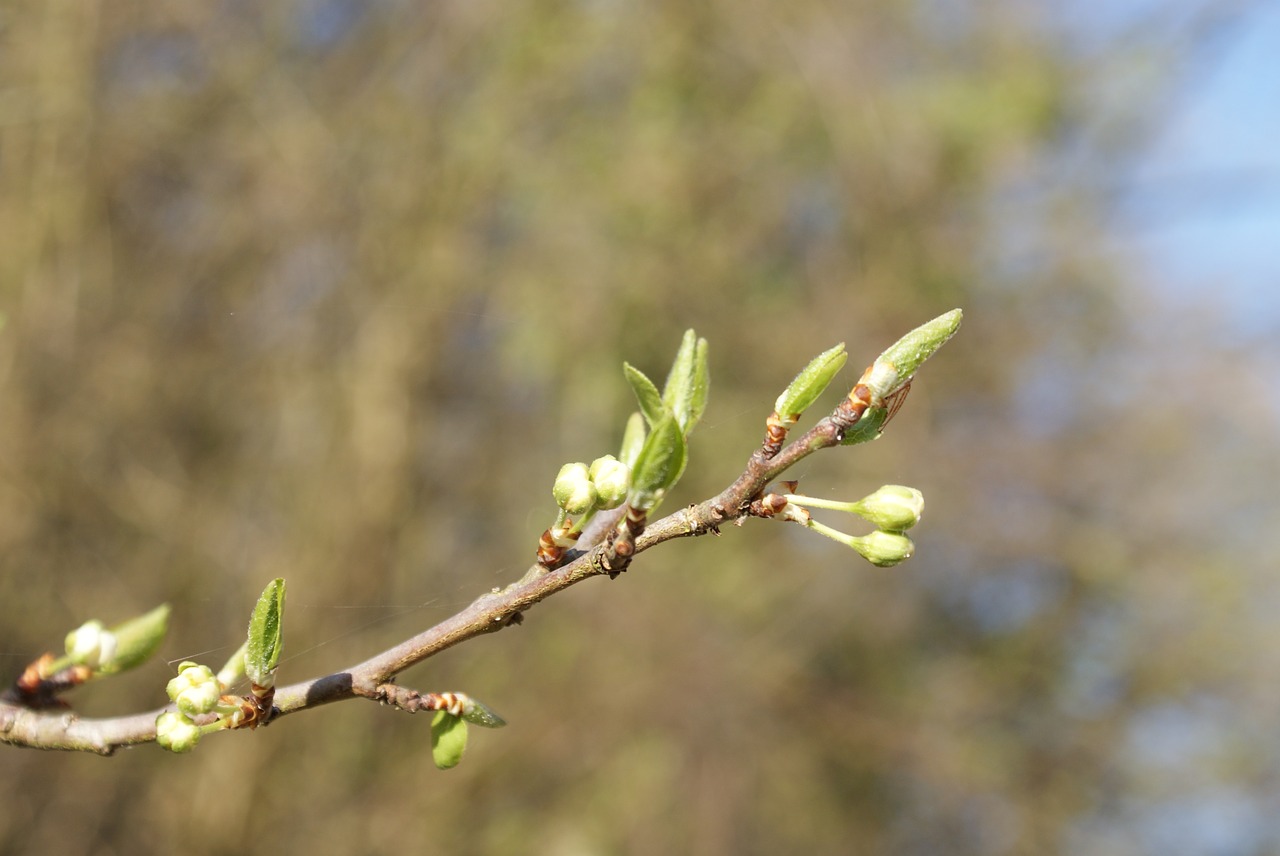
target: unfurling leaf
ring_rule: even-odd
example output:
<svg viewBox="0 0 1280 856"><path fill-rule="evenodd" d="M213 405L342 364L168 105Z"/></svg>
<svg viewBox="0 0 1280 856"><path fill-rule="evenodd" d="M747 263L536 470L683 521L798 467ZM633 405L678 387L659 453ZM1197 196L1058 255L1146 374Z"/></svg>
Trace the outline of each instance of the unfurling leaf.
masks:
<svg viewBox="0 0 1280 856"><path fill-rule="evenodd" d="M777 399L775 405L775 412L785 425L791 424L808 409L827 387L848 359L843 342L814 358L796 377L788 387Z"/></svg>
<svg viewBox="0 0 1280 856"><path fill-rule="evenodd" d="M619 454L619 460L627 466L629 470L634 470L635 463L644 444L647 432L646 421L640 412L633 412L626 424Z"/></svg>
<svg viewBox="0 0 1280 856"><path fill-rule="evenodd" d="M256 604L249 627L245 660L245 674L257 687L268 688L274 686L274 673L279 660L282 642L282 613L285 594L285 581L278 577L266 587Z"/></svg>
<svg viewBox="0 0 1280 856"><path fill-rule="evenodd" d="M678 481L687 461L687 451L682 430L674 416L668 414L655 424L638 456L632 472L628 503L632 508L648 512L654 509L669 489Z"/></svg>
<svg viewBox="0 0 1280 856"><path fill-rule="evenodd" d="M662 394L662 402L670 412L674 414L686 438L701 417L706 405L709 389L708 345L706 340L697 338L695 332L691 329L685 332L675 360L669 372Z"/></svg>
<svg viewBox="0 0 1280 856"><path fill-rule="evenodd" d="M624 375L631 386L646 422L651 425L659 421L666 410L663 399L656 386L643 372L628 363L623 362Z"/></svg>

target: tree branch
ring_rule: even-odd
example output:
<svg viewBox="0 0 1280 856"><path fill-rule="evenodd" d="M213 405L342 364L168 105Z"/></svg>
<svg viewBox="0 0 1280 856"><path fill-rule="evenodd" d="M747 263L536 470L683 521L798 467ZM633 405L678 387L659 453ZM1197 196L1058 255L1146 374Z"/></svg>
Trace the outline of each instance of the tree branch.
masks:
<svg viewBox="0 0 1280 856"><path fill-rule="evenodd" d="M236 727L252 726L329 703L359 697L391 704L410 712L442 709L447 694L426 694L393 685L397 674L459 643L521 622L524 613L541 601L591 576L614 576L627 569L634 556L669 540L715 532L726 522L739 522L750 516L771 517L786 510L786 519L808 523L807 511L788 508L789 501L802 498L763 494L767 484L813 452L840 444L854 427L865 436L849 439L853 443L874 437L901 404L916 368L956 331L960 316L958 309L917 329L882 354L833 413L783 448L788 427L806 406L827 383L843 361L843 345L817 358L791 385L778 407L796 412L774 412L767 422L764 444L752 454L742 474L721 494L648 523L644 512L624 506L599 514L580 535L576 548L563 554L560 566L549 567L543 554L519 581L480 596L466 608L429 629L346 670L275 689L268 716L241 721ZM157 717L176 706L119 718L82 718L65 710L37 706L33 696L11 690L0 697L0 742L35 748L85 751L108 755L120 747L156 740ZM909 547L892 556L866 557L877 564L893 564L910 554L910 542L898 531L891 536ZM197 714L192 728L219 722L215 714ZM879 421L861 425L857 423L874 407ZM705 399L705 375L698 393Z"/></svg>
<svg viewBox="0 0 1280 856"><path fill-rule="evenodd" d="M539 602L587 578L609 573L600 560L607 549L607 539L622 510L601 515L583 535L579 549L569 554L569 562L551 571L534 564L520 581L480 596L468 607L423 632L348 669L275 689L273 719L330 703L359 697L387 701L378 688L405 670L459 643L519 623L524 612ZM825 419L770 460L757 451L736 481L718 496L672 513L649 524L635 544L637 554L669 540L704 534L729 521L747 517L749 505L772 479L815 450L838 443L838 413ZM154 741L156 717L174 705L139 714L112 718L83 718L67 710L33 710L7 699L0 701L0 742L33 748L84 751L110 756L117 748Z"/></svg>

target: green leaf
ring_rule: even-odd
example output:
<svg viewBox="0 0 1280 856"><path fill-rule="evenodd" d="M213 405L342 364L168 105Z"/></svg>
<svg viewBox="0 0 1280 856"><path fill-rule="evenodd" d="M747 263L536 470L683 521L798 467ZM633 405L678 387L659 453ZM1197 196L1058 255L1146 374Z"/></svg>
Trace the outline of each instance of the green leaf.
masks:
<svg viewBox="0 0 1280 856"><path fill-rule="evenodd" d="M637 458L643 447L646 437L646 421L640 412L633 412L629 418L626 424L618 458L623 463L632 471Z"/></svg>
<svg viewBox="0 0 1280 856"><path fill-rule="evenodd" d="M245 673L254 684L264 689L274 686L274 673L279 660L282 642L282 613L285 594L285 580L278 578L270 583L263 592L255 607L249 628L245 658Z"/></svg>
<svg viewBox="0 0 1280 856"><path fill-rule="evenodd" d="M640 370L624 362L624 375L632 388L647 424L652 425L661 419L666 410L661 395L651 380Z"/></svg>
<svg viewBox="0 0 1280 856"><path fill-rule="evenodd" d="M695 353L694 370L691 385L687 418L682 422L686 438L700 420L705 410L709 395L709 373L708 344L706 339L699 339Z"/></svg>
<svg viewBox="0 0 1280 856"><path fill-rule="evenodd" d="M662 394L662 401L668 410L675 415L686 437L701 416L707 402L709 383L709 373L707 363L707 343L705 339L698 339L693 329L689 329L684 334L681 345L667 377Z"/></svg>
<svg viewBox="0 0 1280 856"><path fill-rule="evenodd" d="M435 764L440 770L450 769L459 763L465 750L467 741L467 723L461 718L444 711L438 711L431 724L432 755Z"/></svg>
<svg viewBox="0 0 1280 856"><path fill-rule="evenodd" d="M845 433L840 445L854 445L878 439L882 434L884 425L888 415L888 409L882 406L868 408L857 422Z"/></svg>
<svg viewBox="0 0 1280 856"><path fill-rule="evenodd" d="M828 386L847 360L844 343L841 343L814 358L796 377L775 403L775 412L787 424L793 423L799 416L807 410Z"/></svg>
<svg viewBox="0 0 1280 856"><path fill-rule="evenodd" d="M674 416L668 413L662 420L655 424L638 456L632 474L628 502L636 510L652 511L671 487L678 481L687 462L687 451L682 430Z"/></svg>
<svg viewBox="0 0 1280 856"><path fill-rule="evenodd" d="M114 656L103 662L97 670L99 674L112 674L136 667L149 658L160 646L166 635L170 608L167 604L159 606L145 614L126 621L110 629L117 641Z"/></svg>

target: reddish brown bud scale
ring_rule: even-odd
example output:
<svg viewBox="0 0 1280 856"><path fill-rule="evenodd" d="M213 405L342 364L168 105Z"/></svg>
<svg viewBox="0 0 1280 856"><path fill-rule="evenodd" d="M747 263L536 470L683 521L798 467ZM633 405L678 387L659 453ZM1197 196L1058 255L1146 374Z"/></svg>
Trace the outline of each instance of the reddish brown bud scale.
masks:
<svg viewBox="0 0 1280 856"><path fill-rule="evenodd" d="M558 545L551 531L547 528L540 537L536 556L539 564L549 569L556 567L562 559L565 553L565 548Z"/></svg>
<svg viewBox="0 0 1280 856"><path fill-rule="evenodd" d="M761 501L762 510L770 517L779 513L787 506L788 502L786 498L777 494L770 493L765 495Z"/></svg>
<svg viewBox="0 0 1280 856"><path fill-rule="evenodd" d="M462 716L466 699L459 694L451 692L443 693L429 693L424 696L423 708L429 710L443 710L455 716Z"/></svg>
<svg viewBox="0 0 1280 856"><path fill-rule="evenodd" d="M765 458L769 459L777 455L785 441L788 434L788 428L789 422L785 422L775 410L766 421L766 435L761 448Z"/></svg>
<svg viewBox="0 0 1280 856"><path fill-rule="evenodd" d="M257 703L248 697L221 696L221 701L226 704L236 705L239 709L232 715L230 728L235 729L249 728L256 729L261 716Z"/></svg>
<svg viewBox="0 0 1280 856"><path fill-rule="evenodd" d="M265 688L255 684L251 684L251 694L244 699L250 714L237 727L247 727L254 730L260 724L266 724L271 717L273 700L275 692L274 686ZM245 711L244 705L241 711Z"/></svg>
<svg viewBox="0 0 1280 856"><path fill-rule="evenodd" d="M16 689L24 695L35 695L48 675L48 669L55 659L51 653L46 653L29 665L15 683Z"/></svg>

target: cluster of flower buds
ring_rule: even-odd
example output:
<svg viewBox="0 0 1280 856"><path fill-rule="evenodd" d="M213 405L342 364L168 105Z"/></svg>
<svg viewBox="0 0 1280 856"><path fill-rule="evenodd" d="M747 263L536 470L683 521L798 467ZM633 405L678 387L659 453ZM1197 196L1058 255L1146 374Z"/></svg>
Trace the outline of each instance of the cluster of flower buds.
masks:
<svg viewBox="0 0 1280 856"><path fill-rule="evenodd" d="M885 485L870 495L853 502L840 502L786 493L781 498L787 503L777 515L799 523L853 549L874 565L884 567L896 565L910 557L915 549L912 541L903 533L919 522L923 509L923 495L917 489L899 485ZM874 524L878 529L865 536L850 535L814 520L809 513L808 508L828 509L854 514Z"/></svg>
<svg viewBox="0 0 1280 856"><path fill-rule="evenodd" d="M564 465L557 476L553 488L553 495L558 506L568 515L583 517L596 511L616 508L626 497L629 474L628 467L610 454L593 460L590 466L584 463L572 463Z"/></svg>
<svg viewBox="0 0 1280 856"><path fill-rule="evenodd" d="M904 533L919 521L923 508L923 495L916 489L898 485L887 485L856 502L839 502L792 494L767 494L758 505L761 514L795 521L850 547L876 566L894 566L910 557L915 546ZM916 370L956 332L962 320L962 311L956 308L915 329L882 353L866 371L829 419L838 429L837 439L843 446L875 440L904 400ZM826 389L847 360L843 342L814 358L780 395L766 424L766 436L761 451L766 460L780 453L789 430ZM809 507L836 510L858 515L878 527L871 534L859 536L841 532L810 518ZM811 444L828 444L828 437L814 435Z"/></svg>
<svg viewBox="0 0 1280 856"><path fill-rule="evenodd" d="M224 686L208 666L188 661L180 664L177 676L168 682L165 690L178 709L162 712L156 719L156 739L158 744L169 751L180 753L191 751L204 734L234 726L238 722L241 706L236 699L223 697ZM203 724L197 721L213 714L216 718Z"/></svg>
<svg viewBox="0 0 1280 856"><path fill-rule="evenodd" d="M558 474L553 486L553 496L560 511L554 524L543 533L539 543L538 559L544 566L553 567L568 549L575 544L584 526L598 511L616 508L626 499L630 478L630 468L611 454L595 459L590 465L579 462L565 464Z"/></svg>
<svg viewBox="0 0 1280 856"><path fill-rule="evenodd" d="M275 579L267 585L255 606L251 617L246 641L216 675L208 666L189 661L179 664L178 675L167 683L166 692L177 709L162 712L156 719L156 739L161 746L176 753L188 752L194 748L204 734L220 730L255 726L270 715L282 638L282 616L285 593L284 579ZM250 678L251 694L244 697L224 695L228 687L242 677Z"/></svg>

